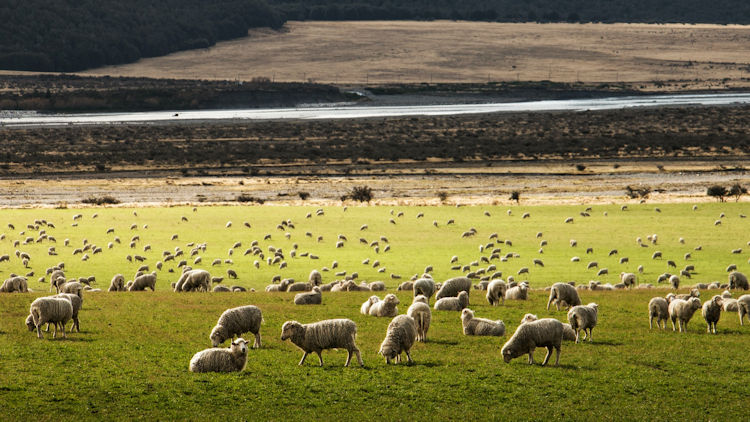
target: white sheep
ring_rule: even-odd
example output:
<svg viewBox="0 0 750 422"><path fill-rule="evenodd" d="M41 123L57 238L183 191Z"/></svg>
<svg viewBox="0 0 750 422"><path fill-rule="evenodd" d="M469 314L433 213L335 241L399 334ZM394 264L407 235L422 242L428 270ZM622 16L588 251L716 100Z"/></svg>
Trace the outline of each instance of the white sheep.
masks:
<svg viewBox="0 0 750 422"><path fill-rule="evenodd" d="M310 292L299 293L295 295L294 300L295 305L303 305L322 304L322 294L321 290L319 286L314 286Z"/></svg>
<svg viewBox="0 0 750 422"><path fill-rule="evenodd" d="M742 273L734 271L729 274L728 278L729 282L729 289L738 289L747 290L750 288L747 277Z"/></svg>
<svg viewBox="0 0 750 422"><path fill-rule="evenodd" d="M592 329L596 326L598 317L598 305L595 303L590 303L586 305L580 305L572 307L568 312L567 317L572 328L576 334L576 338L575 343L579 342L580 331L583 330L584 334L583 340L587 340L592 341Z"/></svg>
<svg viewBox="0 0 750 422"><path fill-rule="evenodd" d="M486 298L490 305L497 306L501 301L504 306L506 290L507 292L507 286L505 282L501 279L494 279L488 284L487 289Z"/></svg>
<svg viewBox="0 0 750 422"><path fill-rule="evenodd" d="M576 341L576 334L569 323L562 323L563 327L563 341ZM521 320L521 324L538 320L537 316L533 314L527 313Z"/></svg>
<svg viewBox="0 0 750 422"><path fill-rule="evenodd" d="M741 325L744 325L744 315L750 315L750 295L741 295L737 300L737 308Z"/></svg>
<svg viewBox="0 0 750 422"><path fill-rule="evenodd" d="M417 341L426 342L426 336L430 326L431 320L431 310L427 298L422 295L414 297L413 302L407 310L407 315L413 318L416 324L417 332Z"/></svg>
<svg viewBox="0 0 750 422"><path fill-rule="evenodd" d="M212 279L211 275L208 271L200 269L190 269L183 272L181 276L178 280L174 288L174 292L203 291L209 291Z"/></svg>
<svg viewBox="0 0 750 422"><path fill-rule="evenodd" d="M525 284L520 284L515 286L508 288L505 295L506 300L528 300L528 286Z"/></svg>
<svg viewBox="0 0 750 422"><path fill-rule="evenodd" d="M429 300L435 292L435 283L432 279L428 278L420 278L414 282L413 287L413 293L414 297L421 295L425 296Z"/></svg>
<svg viewBox="0 0 750 422"><path fill-rule="evenodd" d="M373 316L382 317L393 317L398 315L398 310L397 305L400 303L397 297L393 294L387 294L384 299L373 303L369 309L369 315Z"/></svg>
<svg viewBox="0 0 750 422"><path fill-rule="evenodd" d="M248 342L242 338L239 338L232 342L229 348L220 348L216 347L203 350L195 354L190 361L189 368L190 372L202 373L207 372L239 372L244 370L247 360L248 351L247 344Z"/></svg>
<svg viewBox="0 0 750 422"><path fill-rule="evenodd" d="M464 291L460 291L457 297L445 297L440 299L435 302L434 307L435 311L436 310L461 311L469 305L469 295Z"/></svg>
<svg viewBox="0 0 750 422"><path fill-rule="evenodd" d="M620 282L624 284L627 287L631 287L635 285L636 285L637 281L636 274L632 273L622 272L620 274Z"/></svg>
<svg viewBox="0 0 750 422"><path fill-rule="evenodd" d="M730 297L729 298L725 297L723 300L723 306L722 304L723 311L728 312L738 312L738 300Z"/></svg>
<svg viewBox="0 0 750 422"><path fill-rule="evenodd" d="M676 275L671 275L669 278L669 282L673 289L677 289L679 288L680 280L678 276Z"/></svg>
<svg viewBox="0 0 750 422"><path fill-rule="evenodd" d="M80 325L78 315L80 310L82 306L83 299L79 296L75 294L67 293L61 293L52 297L57 297L66 299L70 301L73 308L73 312L71 318L73 322L70 332L74 332L72 331L80 332ZM49 331L49 322L46 330Z"/></svg>
<svg viewBox="0 0 750 422"><path fill-rule="evenodd" d="M143 291L147 288L149 288L153 291L155 291L155 286L157 275L155 270L151 274L144 274L137 277L133 280L133 284L130 286L129 291Z"/></svg>
<svg viewBox="0 0 750 422"><path fill-rule="evenodd" d="M542 365L543 366L547 364L554 348L557 352L555 365L559 365L559 361L563 332L563 326L561 322L555 319L550 318L546 318L526 323L520 324L511 338L502 346L501 353L505 362L508 363L515 358L525 354L529 354L529 364L534 364L533 353L536 347L546 347L548 351Z"/></svg>
<svg viewBox="0 0 750 422"><path fill-rule="evenodd" d="M707 332L716 334L716 325L720 318L723 303L723 299L721 295L714 295L712 299L705 302L702 307L702 315L707 324Z"/></svg>
<svg viewBox="0 0 750 422"><path fill-rule="evenodd" d="M666 323L669 318L668 303L667 299L660 297L655 297L650 300L648 305L649 321L649 328L652 329L653 328L652 324L655 317L657 320L657 327L666 330ZM659 324L663 320L663 326Z"/></svg>
<svg viewBox="0 0 750 422"><path fill-rule="evenodd" d="M123 275L121 274L117 274L112 278L108 291L112 292L121 291L125 291L125 279Z"/></svg>
<svg viewBox="0 0 750 422"><path fill-rule="evenodd" d="M308 282L312 285L314 286L318 286L322 284L322 275L317 269L313 269L310 273L308 278Z"/></svg>
<svg viewBox="0 0 750 422"><path fill-rule="evenodd" d="M501 320L494 321L486 318L476 318L473 310L466 308L462 310L461 317L464 335L489 336L504 336L506 328L504 322Z"/></svg>
<svg viewBox="0 0 750 422"><path fill-rule="evenodd" d="M471 290L472 284L471 280L466 277L457 277L446 280L436 294L436 298L437 300L448 297L457 297L460 291L464 291L469 295Z"/></svg>
<svg viewBox="0 0 750 422"><path fill-rule="evenodd" d="M380 301L380 297L373 295L366 301L362 304L360 309L360 313L364 315L369 315L369 310L371 306L375 303Z"/></svg>
<svg viewBox="0 0 750 422"><path fill-rule="evenodd" d="M225 310L220 316L209 337L212 342L213 347L216 347L228 339L232 339L236 336L241 336L243 333L250 332L255 335L254 348L261 348L261 342L260 327L263 320L261 309L253 305L246 305Z"/></svg>
<svg viewBox="0 0 750 422"><path fill-rule="evenodd" d="M61 285L59 289L59 293L68 293L75 294L82 298L83 298L83 284L77 281L70 281Z"/></svg>
<svg viewBox="0 0 750 422"><path fill-rule="evenodd" d="M349 366L352 354L356 354L359 365L364 366L360 352L355 343L357 328L355 323L348 319L331 319L308 324L302 324L296 321L286 321L282 327L281 341L289 340L304 352L299 364L303 364L308 354L314 352L318 355L320 367L323 363L321 352L326 349L342 348L348 351L348 355L345 366Z"/></svg>
<svg viewBox="0 0 750 422"><path fill-rule="evenodd" d="M73 306L70 300L66 298L56 297L40 297L33 301L30 306L30 315L37 332L38 338L42 339L41 326L45 323L50 323L54 324L54 331L53 338L56 338L58 323L62 330L63 338L66 338L65 325L68 320L72 319L73 311Z"/></svg>
<svg viewBox="0 0 750 422"><path fill-rule="evenodd" d="M27 279L22 276L16 276L6 279L0 287L0 292L9 293L15 292L19 292L24 293L29 291L28 286Z"/></svg>
<svg viewBox="0 0 750 422"><path fill-rule="evenodd" d="M551 287L546 309L548 310L551 304L555 304L558 311L561 305L569 307L577 306L581 304L581 300L575 287L567 283L557 282Z"/></svg>
<svg viewBox="0 0 750 422"><path fill-rule="evenodd" d="M695 297L692 297L687 300L681 299L673 299L669 304L669 308L668 308L673 327L673 331L677 330L676 322L678 323L680 332L687 332L687 324L692 317L695 311L701 308L701 303L699 298Z"/></svg>
<svg viewBox="0 0 750 422"><path fill-rule="evenodd" d="M388 326L385 338L381 344L378 354L385 356L386 364L390 364L391 360L395 360L397 364L401 361L400 356L402 352L406 353L408 364L414 363L410 355L410 350L416 340L417 334L417 327L413 318L407 315L397 315L392 320Z"/></svg>

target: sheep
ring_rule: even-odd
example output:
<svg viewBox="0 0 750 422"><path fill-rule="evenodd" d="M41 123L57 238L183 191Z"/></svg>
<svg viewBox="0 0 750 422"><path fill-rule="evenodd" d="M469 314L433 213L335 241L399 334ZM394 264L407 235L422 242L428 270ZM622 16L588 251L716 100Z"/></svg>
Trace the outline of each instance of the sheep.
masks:
<svg viewBox="0 0 750 422"><path fill-rule="evenodd" d="M422 295L414 297L413 302L407 310L407 315L413 318L416 324L417 334L417 341L426 342L426 335L431 323L431 310L426 297Z"/></svg>
<svg viewBox="0 0 750 422"><path fill-rule="evenodd" d="M558 282L553 285L550 290L550 293L546 309L549 310L550 305L554 303L558 311L559 311L561 303L563 306L572 307L581 305L581 300L575 287L567 283Z"/></svg>
<svg viewBox="0 0 750 422"><path fill-rule="evenodd" d="M309 283L305 282L306 283L297 282L299 283L293 283L288 286L286 290L286 291L293 292L308 292L312 290L313 286Z"/></svg>
<svg viewBox="0 0 750 422"><path fill-rule="evenodd" d="M673 297L676 299L680 299L687 300L691 298L692 297L700 297L700 291L697 289L693 288L689 293L685 294L680 294Z"/></svg>
<svg viewBox="0 0 750 422"><path fill-rule="evenodd" d="M721 295L714 295L712 299L705 302L702 307L702 315L707 324L707 332L716 334L716 324L720 318L723 303L723 299Z"/></svg>
<svg viewBox="0 0 750 422"><path fill-rule="evenodd" d="M740 321L740 325L744 325L744 315L750 315L750 295L741 295L737 300L737 309L739 316Z"/></svg>
<svg viewBox="0 0 750 422"><path fill-rule="evenodd" d="M620 281L627 287L632 287L632 286L636 285L637 279L635 274L631 273L621 272L620 275Z"/></svg>
<svg viewBox="0 0 750 422"><path fill-rule="evenodd" d="M668 310L673 327L673 331L677 330L675 323L678 322L680 332L686 332L688 323L697 309L701 308L701 304L700 299L696 297L693 297L687 300L679 299L672 300L669 304Z"/></svg>
<svg viewBox="0 0 750 422"><path fill-rule="evenodd" d="M371 306L375 303L380 301L380 297L373 295L366 301L362 304L360 309L360 313L364 315L369 315L369 310Z"/></svg>
<svg viewBox="0 0 750 422"><path fill-rule="evenodd" d="M108 291L113 292L121 291L125 291L124 284L125 284L125 280L123 275L121 274L117 274L112 278Z"/></svg>
<svg viewBox="0 0 750 422"><path fill-rule="evenodd" d="M747 290L750 288L747 277L742 273L735 271L730 273L728 277L729 283L729 289L738 289Z"/></svg>
<svg viewBox="0 0 750 422"><path fill-rule="evenodd" d="M71 301L67 298L55 297L40 297L33 301L30 306L30 315L37 332L38 338L42 340L41 327L44 323L50 323L54 324L54 331L53 338L56 338L58 323L61 326L63 338L66 338L65 325L68 320L72 319L73 313L73 306Z"/></svg>
<svg viewBox="0 0 750 422"><path fill-rule="evenodd" d="M434 310L461 311L469 305L469 296L466 291L460 291L457 297L448 297L442 298L436 301L434 305Z"/></svg>
<svg viewBox="0 0 750 422"><path fill-rule="evenodd" d="M561 322L555 319L550 318L546 318L519 325L512 337L502 346L501 353L505 362L508 363L513 359L524 354L529 354L529 364L534 364L533 353L536 347L546 347L548 351L542 365L543 366L547 364L554 348L556 351L556 360L555 365L559 365L559 359L563 334L563 327Z"/></svg>
<svg viewBox="0 0 750 422"><path fill-rule="evenodd" d="M435 291L435 283L432 279L426 278L422 278L415 281L413 285L413 293L414 297L421 295L425 296L427 298L429 304L429 300Z"/></svg>
<svg viewBox="0 0 750 422"><path fill-rule="evenodd" d="M215 293L224 292L229 292L232 290L228 287L223 285L216 285L211 291Z"/></svg>
<svg viewBox="0 0 750 422"><path fill-rule="evenodd" d="M155 271L149 274L145 274L137 277L133 280L133 284L130 286L129 291L143 291L147 288L149 288L153 291L155 291L155 285L157 276Z"/></svg>
<svg viewBox="0 0 750 422"><path fill-rule="evenodd" d="M369 315L379 317L393 317L398 315L398 310L397 305L400 303L397 297L393 294L387 294L384 299L373 303L369 309Z"/></svg>
<svg viewBox="0 0 750 422"><path fill-rule="evenodd" d="M470 292L472 283L470 279L466 277L456 277L445 281L442 285L442 287L437 291L436 296L437 300L448 297L456 297L460 291L465 291L467 294L467 299Z"/></svg>
<svg viewBox="0 0 750 422"><path fill-rule="evenodd" d="M489 336L504 336L506 328L504 322L500 320L495 321L484 318L475 318L474 313L470 308L464 308L461 317L464 335Z"/></svg>
<svg viewBox="0 0 750 422"><path fill-rule="evenodd" d="M724 270L729 273L737 270L737 265L735 264L731 264Z"/></svg>
<svg viewBox="0 0 750 422"><path fill-rule="evenodd" d="M194 355L191 360L189 366L189 371L194 373L215 372L241 372L245 367L247 360L248 351L247 346L248 342L242 338L239 338L232 342L229 348L220 348L216 347L202 350Z"/></svg>
<svg viewBox="0 0 750 422"><path fill-rule="evenodd" d="M321 290L319 286L314 286L310 292L298 293L294 298L294 304L299 305L322 304L322 297Z"/></svg>
<svg viewBox="0 0 750 422"><path fill-rule="evenodd" d="M563 341L576 341L576 334L569 323L562 323L563 327ZM539 320L537 316L533 314L528 313L524 315L521 321L521 324L528 322Z"/></svg>
<svg viewBox="0 0 750 422"><path fill-rule="evenodd" d="M417 327L413 318L407 315L396 315L388 326L385 338L381 344L378 354L385 356L386 364L390 364L391 360L395 360L397 364L401 361L400 356L401 352L405 352L407 357L407 363L412 365L413 361L410 355L410 350L416 339L417 335Z"/></svg>
<svg viewBox="0 0 750 422"><path fill-rule="evenodd" d="M71 317L73 324L70 331L80 332L80 328L78 315L80 310L82 307L82 298L76 294L64 293L60 293L52 297L57 297L66 299L70 301L73 308L72 316ZM49 322L46 330L48 331L49 327Z"/></svg>
<svg viewBox="0 0 750 422"><path fill-rule="evenodd" d="M595 303L590 303L586 305L573 306L568 312L567 317L572 328L576 334L576 338L575 342L578 343L579 341L580 330L583 330L584 334L583 340L587 340L592 341L592 329L596 326L598 314L598 305Z"/></svg>
<svg viewBox="0 0 750 422"><path fill-rule="evenodd" d="M505 300L527 300L528 296L528 286L524 284L520 284L522 285L517 285L513 287L508 288L505 294Z"/></svg>
<svg viewBox="0 0 750 422"><path fill-rule="evenodd" d="M650 300L648 305L649 319L649 328L652 329L653 328L652 323L654 318L658 319L657 320L657 328L661 328L666 331L667 321L669 317L668 303L667 299L660 297L655 297ZM663 320L663 327L659 324Z"/></svg>
<svg viewBox="0 0 750 422"><path fill-rule="evenodd" d="M72 281L64 283L60 286L59 293L68 293L75 294L82 298L83 298L83 285L76 281Z"/></svg>
<svg viewBox="0 0 750 422"><path fill-rule="evenodd" d="M676 275L671 275L669 278L669 282L673 289L678 289L679 287L680 280L678 276Z"/></svg>
<svg viewBox="0 0 750 422"><path fill-rule="evenodd" d="M281 341L289 340L304 352L299 364L303 364L308 354L314 352L319 356L319 366L323 366L321 351L327 349L340 348L348 350L348 354L345 366L349 366L352 354L356 354L359 365L364 366L360 352L355 343L357 327L355 323L348 319L331 319L308 324L302 324L296 321L286 321L282 327Z"/></svg>
<svg viewBox="0 0 750 422"><path fill-rule="evenodd" d="M257 307L253 305L246 305L225 310L220 316L209 337L213 347L217 347L228 339L232 339L236 336L240 337L243 333L250 332L255 336L253 348L259 348L262 346L260 330L260 326L263 321L262 311Z"/></svg>
<svg viewBox="0 0 750 422"><path fill-rule="evenodd" d="M308 281L311 285L316 286L320 286L322 283L322 276L321 274L318 270L314 269L310 272L309 276Z"/></svg>
<svg viewBox="0 0 750 422"><path fill-rule="evenodd" d="M494 279L488 284L487 289L486 298L490 305L497 306L501 301L504 306L506 290L507 292L507 286L505 282L501 279Z"/></svg>
<svg viewBox="0 0 750 422"><path fill-rule="evenodd" d="M203 291L209 291L212 279L212 278L209 272L205 270L199 269L194 270L190 269L191 270L184 271L174 288L174 292Z"/></svg>
<svg viewBox="0 0 750 422"><path fill-rule="evenodd" d="M598 268L598 262L596 261L592 261L587 264L587 270L595 267Z"/></svg>
<svg viewBox="0 0 750 422"><path fill-rule="evenodd" d="M0 292L9 293L15 292L19 292L23 293L28 292L28 283L26 278L22 276L14 276L10 278L5 280L0 288Z"/></svg>

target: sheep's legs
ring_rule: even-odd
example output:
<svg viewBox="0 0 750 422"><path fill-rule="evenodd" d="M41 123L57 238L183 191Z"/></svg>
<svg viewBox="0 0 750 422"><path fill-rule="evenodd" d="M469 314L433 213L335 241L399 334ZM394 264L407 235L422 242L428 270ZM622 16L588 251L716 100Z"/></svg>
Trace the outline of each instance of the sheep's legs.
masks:
<svg viewBox="0 0 750 422"><path fill-rule="evenodd" d="M577 345L579 342L579 340L580 330L576 329L575 332L576 337L575 342Z"/></svg>
<svg viewBox="0 0 750 422"><path fill-rule="evenodd" d="M36 329L38 336L39 339L43 339L43 337L41 333L41 325L43 324L38 324L36 327Z"/></svg>
<svg viewBox="0 0 750 422"><path fill-rule="evenodd" d="M302 357L298 365L302 366L308 354L307 352L304 352Z"/></svg>
<svg viewBox="0 0 750 422"><path fill-rule="evenodd" d="M542 364L542 366L545 366L548 362L553 350L553 346L547 346L547 353L544 360ZM558 355L558 360L559 358L559 353Z"/></svg>
<svg viewBox="0 0 750 422"><path fill-rule="evenodd" d="M261 337L259 332L257 333L255 333L255 339L254 343L253 348L260 348L261 346Z"/></svg>
<svg viewBox="0 0 750 422"><path fill-rule="evenodd" d="M356 355L358 362L359 363L362 368L364 365L363 361L361 357L361 354L358 348L354 348L353 351Z"/></svg>
<svg viewBox="0 0 750 422"><path fill-rule="evenodd" d="M529 364L533 364L534 362L533 356L534 350L534 348L532 348L529 352Z"/></svg>
<svg viewBox="0 0 750 422"><path fill-rule="evenodd" d="M408 364L412 364L414 363L410 355L410 354L409 350L406 350L405 352L407 356L407 362Z"/></svg>
<svg viewBox="0 0 750 422"><path fill-rule="evenodd" d="M323 363L321 351L318 351L316 352L319 358L319 366L323 367Z"/></svg>
<svg viewBox="0 0 750 422"><path fill-rule="evenodd" d="M349 350L348 352L347 359L344 366L347 367L351 364L350 363L352 356L352 350Z"/></svg>
<svg viewBox="0 0 750 422"><path fill-rule="evenodd" d="M673 331L676 331L675 320L676 319L671 319L672 324L673 328Z"/></svg>
<svg viewBox="0 0 750 422"><path fill-rule="evenodd" d="M653 328L652 324L653 318L653 316L650 316L649 321L649 328L651 329ZM657 323L658 325L658 320Z"/></svg>

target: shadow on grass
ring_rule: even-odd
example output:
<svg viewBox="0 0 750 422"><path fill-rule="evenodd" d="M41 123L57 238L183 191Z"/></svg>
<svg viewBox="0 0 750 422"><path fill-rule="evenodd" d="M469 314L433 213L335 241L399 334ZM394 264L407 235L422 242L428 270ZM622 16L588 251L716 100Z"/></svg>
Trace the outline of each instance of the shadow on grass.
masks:
<svg viewBox="0 0 750 422"><path fill-rule="evenodd" d="M453 345L458 345L459 343L458 341L452 340L440 340L428 339L426 343L424 344L428 344L432 343L434 344Z"/></svg>

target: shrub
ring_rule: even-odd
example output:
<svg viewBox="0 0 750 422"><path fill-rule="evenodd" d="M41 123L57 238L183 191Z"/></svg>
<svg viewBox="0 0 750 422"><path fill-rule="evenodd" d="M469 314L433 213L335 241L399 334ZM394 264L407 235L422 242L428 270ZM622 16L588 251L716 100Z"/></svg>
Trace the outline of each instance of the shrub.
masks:
<svg viewBox="0 0 750 422"><path fill-rule="evenodd" d="M748 190L739 184L735 184L729 189L728 194L735 197L735 202L738 202L740 198L743 194L747 194Z"/></svg>
<svg viewBox="0 0 750 422"><path fill-rule="evenodd" d="M582 164L577 164L576 167L577 170L580 171L584 171L586 168L586 166Z"/></svg>
<svg viewBox="0 0 750 422"><path fill-rule="evenodd" d="M262 205L265 201L265 200L261 198L257 198L250 195L245 194L241 194L236 197L236 201L239 202L245 203L246 202L257 203Z"/></svg>
<svg viewBox="0 0 750 422"><path fill-rule="evenodd" d="M442 191L441 191L437 193L437 196L442 203L445 203L448 197L448 195L446 192Z"/></svg>
<svg viewBox="0 0 750 422"><path fill-rule="evenodd" d="M301 200L303 200L303 201L309 198L310 197L310 193L308 192L298 192L298 194Z"/></svg>
<svg viewBox="0 0 750 422"><path fill-rule="evenodd" d="M89 204L103 205L106 204L120 204L120 201L112 196L106 195L107 196L98 197L92 196L81 200L82 203Z"/></svg>
<svg viewBox="0 0 750 422"><path fill-rule="evenodd" d="M709 196L716 197L720 202L724 202L724 198L728 193L727 189L725 187L717 185L712 185L714 186L710 186L707 190L707 195Z"/></svg>
<svg viewBox="0 0 750 422"><path fill-rule="evenodd" d="M634 199L640 198L645 199L648 197L651 192L651 188L649 187L634 188L628 185L625 189L626 189L626 194L629 198Z"/></svg>
<svg viewBox="0 0 750 422"><path fill-rule="evenodd" d="M365 185L361 186L354 186L349 194L342 197L342 200L346 198L350 198L357 201L362 202L370 202L373 197L372 189Z"/></svg>
<svg viewBox="0 0 750 422"><path fill-rule="evenodd" d="M512 201L516 201L518 205L519 203L520 205L520 192L518 191L512 191L509 199Z"/></svg>

